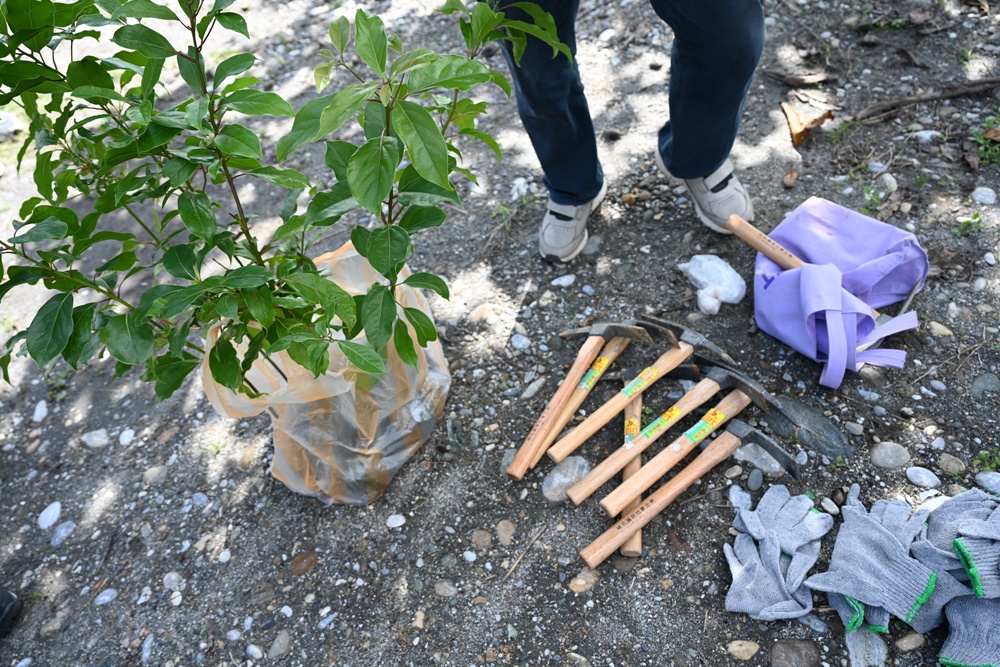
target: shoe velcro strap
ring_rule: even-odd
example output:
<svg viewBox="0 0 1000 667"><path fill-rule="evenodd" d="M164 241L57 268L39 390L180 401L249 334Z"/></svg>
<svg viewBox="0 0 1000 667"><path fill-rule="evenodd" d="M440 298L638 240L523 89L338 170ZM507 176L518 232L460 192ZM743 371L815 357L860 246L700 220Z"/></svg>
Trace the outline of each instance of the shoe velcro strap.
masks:
<svg viewBox="0 0 1000 667"><path fill-rule="evenodd" d="M716 170L703 178L704 186L714 193L717 193L726 187L733 174L734 167L730 159L727 158Z"/></svg>

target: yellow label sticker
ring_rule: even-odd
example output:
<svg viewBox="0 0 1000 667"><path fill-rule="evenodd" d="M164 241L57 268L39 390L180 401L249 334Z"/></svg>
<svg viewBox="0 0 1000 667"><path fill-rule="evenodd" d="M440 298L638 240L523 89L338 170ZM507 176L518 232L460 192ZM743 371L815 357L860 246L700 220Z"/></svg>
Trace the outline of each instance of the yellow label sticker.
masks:
<svg viewBox="0 0 1000 667"><path fill-rule="evenodd" d="M626 419L625 424L624 432L626 440L630 440L640 432L640 419L633 417Z"/></svg>
<svg viewBox="0 0 1000 667"><path fill-rule="evenodd" d="M634 380L622 390L622 393L631 398L634 394L642 392L651 382L655 380L658 375L657 369L652 367L648 367Z"/></svg>
<svg viewBox="0 0 1000 667"><path fill-rule="evenodd" d="M598 357L594 362L581 381L577 388L590 391L603 374L610 364L610 360L604 357Z"/></svg>
<svg viewBox="0 0 1000 667"><path fill-rule="evenodd" d="M658 436L679 419L680 415L680 411L675 407L671 407L658 418L650 424L642 431L642 435L647 438L654 438Z"/></svg>
<svg viewBox="0 0 1000 667"><path fill-rule="evenodd" d="M712 409L701 419L714 427L717 427L725 421L726 415L716 409Z"/></svg>

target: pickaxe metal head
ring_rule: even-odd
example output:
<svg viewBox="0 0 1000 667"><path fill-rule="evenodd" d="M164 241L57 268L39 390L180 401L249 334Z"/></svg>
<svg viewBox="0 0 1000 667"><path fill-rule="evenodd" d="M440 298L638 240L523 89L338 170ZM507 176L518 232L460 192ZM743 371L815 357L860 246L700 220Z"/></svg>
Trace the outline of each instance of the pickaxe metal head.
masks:
<svg viewBox="0 0 1000 667"><path fill-rule="evenodd" d="M613 337L624 337L640 343L649 344L654 343L648 331L639 323L634 320L626 320L622 322L599 322L586 327L582 327L561 332L557 335L563 338L567 338L575 336L598 336L607 340Z"/></svg>
<svg viewBox="0 0 1000 667"><path fill-rule="evenodd" d="M705 350L717 355L726 362L736 364L735 360L719 347L710 341L703 335L676 322L650 317L644 320L640 320L639 324L647 328L658 330L689 344L697 349Z"/></svg>
<svg viewBox="0 0 1000 667"><path fill-rule="evenodd" d="M759 446L770 455L795 479L799 480L799 468L795 459L772 439L761 432L740 420L735 419L730 421L726 429L730 433L737 437L744 445L752 443Z"/></svg>
<svg viewBox="0 0 1000 667"><path fill-rule="evenodd" d="M753 403L765 412L770 412L771 408L781 409L780 403L759 384L744 374L726 366L707 364L708 368L705 376L719 384L720 389L739 389L748 396Z"/></svg>

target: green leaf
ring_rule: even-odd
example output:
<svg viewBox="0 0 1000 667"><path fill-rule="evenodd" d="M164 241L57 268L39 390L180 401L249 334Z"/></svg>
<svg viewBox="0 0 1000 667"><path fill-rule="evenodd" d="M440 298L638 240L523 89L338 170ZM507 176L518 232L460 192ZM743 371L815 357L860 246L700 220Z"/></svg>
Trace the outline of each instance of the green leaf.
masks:
<svg viewBox="0 0 1000 667"><path fill-rule="evenodd" d="M225 28L243 35L245 37L249 38L248 27L246 21L241 15L230 12L225 12L217 15L216 18L219 24Z"/></svg>
<svg viewBox="0 0 1000 667"><path fill-rule="evenodd" d="M447 147L440 130L428 111L418 104L405 100L399 100L392 111L392 125L405 146L410 159L419 175L428 181L447 190L454 190L448 179L449 170L448 165Z"/></svg>
<svg viewBox="0 0 1000 667"><path fill-rule="evenodd" d="M211 240L218 230L218 225L214 210L205 192L186 192L180 195L178 202L178 208L181 219L187 229L194 235L207 241Z"/></svg>
<svg viewBox="0 0 1000 667"><path fill-rule="evenodd" d="M231 320L239 320L239 315L238 302L235 296L231 294L226 294L221 297L217 303L217 312L222 316Z"/></svg>
<svg viewBox="0 0 1000 667"><path fill-rule="evenodd" d="M321 93L329 84L337 68L337 63L329 61L317 65L314 69L314 81L316 88L317 94Z"/></svg>
<svg viewBox="0 0 1000 667"><path fill-rule="evenodd" d="M531 16L534 25L528 24L533 29L525 30L553 48L553 57L562 52L572 63L573 58L568 46L562 43L558 36L558 30L554 18L540 6L532 2L514 2L511 6L518 8ZM505 27L522 22L505 20Z"/></svg>
<svg viewBox="0 0 1000 667"><path fill-rule="evenodd" d="M41 368L59 355L66 346L73 331L73 293L65 293L53 296L39 309L28 329L26 340L28 353Z"/></svg>
<svg viewBox="0 0 1000 667"><path fill-rule="evenodd" d="M405 322L401 318L395 322L393 333L393 343L398 356L405 363L416 370L419 370L419 360L415 350L411 336Z"/></svg>
<svg viewBox="0 0 1000 667"><path fill-rule="evenodd" d="M223 105L240 113L251 115L277 117L294 116L295 112L289 103L277 93L254 90L241 90L233 93L223 100Z"/></svg>
<svg viewBox="0 0 1000 667"><path fill-rule="evenodd" d="M242 383L242 371L235 348L230 340L221 337L209 351L209 366L213 379L222 385L236 392Z"/></svg>
<svg viewBox="0 0 1000 667"><path fill-rule="evenodd" d="M468 15L468 11L465 6L462 0L446 0L445 5L436 11L447 14L459 13Z"/></svg>
<svg viewBox="0 0 1000 667"><path fill-rule="evenodd" d="M82 86L75 89L70 93L74 97L88 100L101 100L126 101L125 97L113 90L108 88L99 88L91 86Z"/></svg>
<svg viewBox="0 0 1000 667"><path fill-rule="evenodd" d="M417 272L412 274L402 282L406 285L417 288L423 288L432 290L444 299L450 299L450 292L444 280L435 274Z"/></svg>
<svg viewBox="0 0 1000 667"><path fill-rule="evenodd" d="M371 348L367 345L350 341L338 341L338 347L347 359L350 362L360 370L367 373L380 375L386 373L385 361Z"/></svg>
<svg viewBox="0 0 1000 667"><path fill-rule="evenodd" d="M119 272L129 270L138 260L136 254L130 251L126 251L119 254L96 269L96 273L109 272Z"/></svg>
<svg viewBox="0 0 1000 667"><path fill-rule="evenodd" d="M117 8L111 13L111 18L116 21L122 17L137 18L148 18L175 21L179 20L175 13L168 8L157 4L149 0L129 0Z"/></svg>
<svg viewBox="0 0 1000 667"><path fill-rule="evenodd" d="M436 53L426 49L417 49L403 54L392 63L390 67L390 75L400 76L408 72L423 66L436 60L440 56Z"/></svg>
<svg viewBox="0 0 1000 667"><path fill-rule="evenodd" d="M251 175L265 180L279 187L297 189L306 189L312 186L307 176L296 170L288 168L282 168L270 166L252 170Z"/></svg>
<svg viewBox="0 0 1000 667"><path fill-rule="evenodd" d="M256 61L256 57L252 54L248 53L242 53L230 57L223 60L217 67L213 79L213 86L217 90L224 80L230 77L243 73L252 67Z"/></svg>
<svg viewBox="0 0 1000 667"><path fill-rule="evenodd" d="M361 317L366 338L373 348L380 349L388 342L392 334L392 327L397 315L397 306L386 285L378 284L371 287L365 297L362 308Z"/></svg>
<svg viewBox="0 0 1000 667"><path fill-rule="evenodd" d="M167 58L176 55L177 50L173 48L167 39L155 31L143 25L136 24L123 26L117 30L112 38L113 42L124 48L134 50L150 58Z"/></svg>
<svg viewBox="0 0 1000 667"><path fill-rule="evenodd" d="M396 167L399 163L400 156L398 148L398 141L394 138L381 135L361 146L352 157L348 166L348 182L355 199L364 207L377 214L381 212L383 202L388 196L392 189Z"/></svg>
<svg viewBox="0 0 1000 667"><path fill-rule="evenodd" d="M418 344L422 347L426 347L427 343L438 339L437 331L433 322L429 316L421 310L416 308L404 308L404 315L413 327L417 336Z"/></svg>
<svg viewBox="0 0 1000 667"><path fill-rule="evenodd" d="M349 141L325 141L326 148L325 159L326 164L334 173L338 181L347 181L348 165L351 158L357 150L356 146Z"/></svg>
<svg viewBox="0 0 1000 667"><path fill-rule="evenodd" d="M174 157L167 161L164 165L162 171L163 176L167 178L172 186L176 187L188 181L197 169L197 165L182 158Z"/></svg>
<svg viewBox="0 0 1000 667"><path fill-rule="evenodd" d="M154 350L154 334L149 318L133 312L122 315L112 316L107 320L105 331L106 338L105 343L111 355L123 363L130 365L139 365L145 362L152 354Z"/></svg>
<svg viewBox="0 0 1000 667"><path fill-rule="evenodd" d="M97 304L89 303L74 308L72 313L73 325L73 331L62 353L63 358L71 368L76 369L79 364L87 362L99 346L99 335L93 330L94 316Z"/></svg>
<svg viewBox="0 0 1000 667"><path fill-rule="evenodd" d="M338 53L343 53L349 43L351 35L351 25L349 21L346 17L341 16L331 23L329 27L329 35L331 43Z"/></svg>
<svg viewBox="0 0 1000 667"><path fill-rule="evenodd" d="M362 116L365 138L368 140L374 139L385 132L388 119L387 117L386 108L381 101L369 101L365 105ZM383 91L388 90L384 86Z"/></svg>
<svg viewBox="0 0 1000 667"><path fill-rule="evenodd" d="M55 4L47 0L31 0L33 1L8 2L3 7L7 24L12 32L27 31L34 31L31 36L22 42L27 47L33 51L39 51L48 44L54 33L53 26L55 19Z"/></svg>
<svg viewBox="0 0 1000 667"><path fill-rule="evenodd" d="M253 158L263 158L260 140L254 132L242 126L235 124L223 126L221 133L216 136L215 143L225 154Z"/></svg>
<svg viewBox="0 0 1000 667"><path fill-rule="evenodd" d="M146 365L151 377L155 379L154 391L158 399L163 400L167 399L178 389L182 386L187 376L201 365L201 360L186 352L180 356L164 355L150 359ZM150 364L154 368L149 368Z"/></svg>
<svg viewBox="0 0 1000 667"><path fill-rule="evenodd" d="M399 222L400 227L406 230L407 233L411 235L422 230L440 226L446 218L445 212L440 209L435 207L419 206L408 206Z"/></svg>
<svg viewBox="0 0 1000 667"><path fill-rule="evenodd" d="M31 226L30 229L9 239L8 242L12 244L35 243L47 240L58 239L62 239L66 237L69 228L65 222L54 217L49 217Z"/></svg>
<svg viewBox="0 0 1000 667"><path fill-rule="evenodd" d="M304 105L296 114L291 131L277 142L277 158L279 162L283 161L294 151L315 140L320 127L321 116L333 98L332 94L313 100Z"/></svg>
<svg viewBox="0 0 1000 667"><path fill-rule="evenodd" d="M262 286L254 289L245 290L243 293L250 315L265 329L269 328L275 321L275 313L272 301L270 289L266 286Z"/></svg>
<svg viewBox="0 0 1000 667"><path fill-rule="evenodd" d="M226 272L222 278L222 284L228 287L240 289L258 287L263 285L274 278L273 273L265 267L257 266L244 266Z"/></svg>
<svg viewBox="0 0 1000 667"><path fill-rule="evenodd" d="M372 232L361 225L356 225L351 231L351 242L358 254L367 259L369 240Z"/></svg>
<svg viewBox="0 0 1000 667"><path fill-rule="evenodd" d="M348 119L352 118L363 105L368 97L375 91L378 85L377 83L352 84L333 95L327 107L323 109L320 118L320 122L315 135L311 137L309 141L315 141L339 129Z"/></svg>
<svg viewBox="0 0 1000 667"><path fill-rule="evenodd" d="M317 193L310 202L306 211L306 226L328 226L334 224L346 213L357 207L358 203L352 195L348 182L337 182L331 189Z"/></svg>
<svg viewBox="0 0 1000 667"><path fill-rule="evenodd" d="M410 75L408 82L410 95L436 88L456 89L465 91L478 84L488 82L492 78L488 67L481 62L455 55L444 55L422 67L414 70Z"/></svg>
<svg viewBox="0 0 1000 667"><path fill-rule="evenodd" d="M489 134L479 130L473 129L462 129L459 134L471 136L481 141L493 151L499 163L502 161L502 155L500 147L496 140Z"/></svg>
<svg viewBox="0 0 1000 667"><path fill-rule="evenodd" d="M370 16L359 8L355 16L356 33L355 38L355 47L362 60L380 76L384 76L386 71L386 64L388 52L388 42L383 22L378 16Z"/></svg>
<svg viewBox="0 0 1000 667"><path fill-rule="evenodd" d="M109 74L96 58L90 56L69 63L66 70L66 83L73 88L88 86L98 88L113 89L115 85L113 77Z"/></svg>
<svg viewBox="0 0 1000 667"><path fill-rule="evenodd" d="M353 327L357 319L353 298L339 286L327 278L313 273L297 273L285 277L285 280L295 292L311 303L319 303L331 317L335 314L349 327Z"/></svg>
<svg viewBox="0 0 1000 667"><path fill-rule="evenodd" d="M368 239L367 252L366 256L372 267L391 280L395 279L399 270L409 257L412 251L412 247L408 233L397 225L379 227L372 231Z"/></svg>
<svg viewBox="0 0 1000 667"><path fill-rule="evenodd" d="M404 169L400 177L398 187L398 196L400 203L408 205L433 206L448 201L462 207L461 201L454 190L447 190L420 177L412 164Z"/></svg>
<svg viewBox="0 0 1000 667"><path fill-rule="evenodd" d="M200 53L193 47L188 47L186 57L179 53L176 58L179 72L182 78L197 95L203 95L208 92L207 85L208 82L204 59Z"/></svg>
<svg viewBox="0 0 1000 667"><path fill-rule="evenodd" d="M502 72L495 70L491 70L491 80L496 85L505 93L508 98L510 98L512 92L510 83L506 76Z"/></svg>
<svg viewBox="0 0 1000 667"><path fill-rule="evenodd" d="M191 245L185 244L180 244L169 247L164 254L162 261L165 270L174 277L195 281L199 279L197 271L197 261L194 249Z"/></svg>

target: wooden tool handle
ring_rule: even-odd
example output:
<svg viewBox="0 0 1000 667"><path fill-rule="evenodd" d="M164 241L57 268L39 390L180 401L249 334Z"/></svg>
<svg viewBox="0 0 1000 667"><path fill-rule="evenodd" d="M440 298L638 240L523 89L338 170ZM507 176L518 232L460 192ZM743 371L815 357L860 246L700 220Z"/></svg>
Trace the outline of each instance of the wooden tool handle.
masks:
<svg viewBox="0 0 1000 667"><path fill-rule="evenodd" d="M641 427L642 408L643 402L641 393L627 404L624 411L625 424L624 435L626 441L638 437ZM642 552L642 539L641 530L636 530L621 547L620 553L626 557L639 557ZM626 480L642 467L641 456L637 453L622 471L622 480ZM636 499L634 503L627 508L623 514L627 515L631 511L637 508L640 503L640 499Z"/></svg>
<svg viewBox="0 0 1000 667"><path fill-rule="evenodd" d="M529 467L535 467L551 445L557 438L601 377L608 366L615 361L629 344L632 339L622 336L617 336L608 341L583 377L577 384L563 409L556 419L543 440Z"/></svg>
<svg viewBox="0 0 1000 667"><path fill-rule="evenodd" d="M803 265L803 261L775 241L738 215L734 214L725 222L725 227L746 243L776 263L785 270L799 268Z"/></svg>
<svg viewBox="0 0 1000 667"><path fill-rule="evenodd" d="M578 553L589 567L596 568L619 547L626 542L633 533L645 526L697 480L721 462L727 459L741 444L740 439L726 431L718 437L692 462L667 483L645 498L636 509L630 512L588 546Z"/></svg>
<svg viewBox="0 0 1000 667"><path fill-rule="evenodd" d="M661 416L664 421L654 434L640 434L615 451L567 491L567 496L574 504L578 505L595 492L641 453L671 428L678 421L701 405L719 390L719 385L713 380L707 378L702 380Z"/></svg>
<svg viewBox="0 0 1000 667"><path fill-rule="evenodd" d="M628 395L625 390L617 394L594 412L580 424L552 446L548 451L549 458L557 462L561 462L609 421L624 409L625 405L637 394L641 393L671 370L679 365L693 353L694 347L682 341L678 346L660 356L655 363L640 374L640 378L645 377L646 383Z"/></svg>
<svg viewBox="0 0 1000 667"><path fill-rule="evenodd" d="M750 404L750 398L740 390L734 390L724 398L696 424L644 465L642 469L600 501L600 505L609 516L615 516L674 467L707 436Z"/></svg>
<svg viewBox="0 0 1000 667"><path fill-rule="evenodd" d="M586 339L566 377L542 413L506 471L508 476L515 481L521 480L529 468L541 443L587 369L595 359L604 341L601 336L591 336Z"/></svg>

